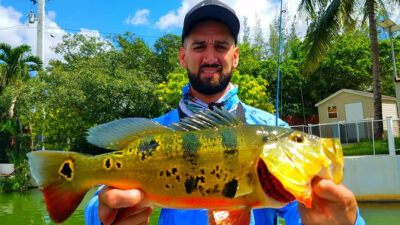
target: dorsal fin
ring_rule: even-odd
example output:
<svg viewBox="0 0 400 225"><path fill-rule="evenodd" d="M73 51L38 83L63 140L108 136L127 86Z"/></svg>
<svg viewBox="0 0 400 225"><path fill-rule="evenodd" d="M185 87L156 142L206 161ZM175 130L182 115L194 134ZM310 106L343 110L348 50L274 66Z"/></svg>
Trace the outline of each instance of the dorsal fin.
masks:
<svg viewBox="0 0 400 225"><path fill-rule="evenodd" d="M244 108L242 104L243 103L239 103L236 109L236 115L243 124L244 124L248 123L246 122L246 118Z"/></svg>
<svg viewBox="0 0 400 225"><path fill-rule="evenodd" d="M203 111L193 115L194 116L184 118L181 122L172 124L167 127L177 131L192 131L205 129L210 128L230 127L239 125L243 124L242 122L235 114L231 113L224 108L222 110L216 107L213 107L213 111L209 110Z"/></svg>
<svg viewBox="0 0 400 225"><path fill-rule="evenodd" d="M126 118L99 125L90 129L88 133L89 134L87 138L88 142L99 147L109 149L115 150L119 150L126 146L130 142L142 136L170 131L170 129L161 125L156 122L143 118Z"/></svg>

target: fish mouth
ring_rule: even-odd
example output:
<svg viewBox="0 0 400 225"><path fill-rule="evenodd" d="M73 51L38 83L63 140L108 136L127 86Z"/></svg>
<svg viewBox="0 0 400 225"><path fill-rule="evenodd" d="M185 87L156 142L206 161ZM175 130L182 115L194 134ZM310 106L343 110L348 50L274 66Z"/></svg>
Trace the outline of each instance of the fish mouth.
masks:
<svg viewBox="0 0 400 225"><path fill-rule="evenodd" d="M257 169L258 176L263 189L265 193L266 194L270 197L278 201L283 203L287 203L292 201L296 199L295 198L291 193L286 190L278 179L270 173L266 165L262 159L261 158L258 162Z"/></svg>

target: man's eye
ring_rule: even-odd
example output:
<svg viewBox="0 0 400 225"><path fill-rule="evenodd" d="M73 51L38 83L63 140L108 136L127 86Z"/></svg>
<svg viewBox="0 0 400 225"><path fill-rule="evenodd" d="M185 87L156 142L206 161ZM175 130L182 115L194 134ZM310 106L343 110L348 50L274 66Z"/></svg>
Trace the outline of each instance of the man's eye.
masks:
<svg viewBox="0 0 400 225"><path fill-rule="evenodd" d="M193 49L196 50L200 50L204 49L204 46L194 46Z"/></svg>
<svg viewBox="0 0 400 225"><path fill-rule="evenodd" d="M219 45L215 46L216 49L221 50L226 50L227 48L227 47L222 45Z"/></svg>

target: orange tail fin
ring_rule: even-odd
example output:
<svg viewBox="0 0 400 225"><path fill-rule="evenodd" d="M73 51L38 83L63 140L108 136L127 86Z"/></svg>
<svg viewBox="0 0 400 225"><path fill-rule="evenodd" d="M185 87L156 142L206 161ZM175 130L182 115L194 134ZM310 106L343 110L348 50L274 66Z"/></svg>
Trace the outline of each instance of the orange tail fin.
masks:
<svg viewBox="0 0 400 225"><path fill-rule="evenodd" d="M87 174L85 174L84 168L86 157L80 154L72 152L50 151L36 151L28 154L31 173L38 184L44 196L45 203L51 219L56 223L60 223L67 219L75 210L78 206L86 193L90 188ZM75 168L79 168L80 171L75 171Z"/></svg>
<svg viewBox="0 0 400 225"><path fill-rule="evenodd" d="M251 211L249 210L210 210L207 212L208 216L208 221L209 225L246 225L250 224L251 215Z"/></svg>

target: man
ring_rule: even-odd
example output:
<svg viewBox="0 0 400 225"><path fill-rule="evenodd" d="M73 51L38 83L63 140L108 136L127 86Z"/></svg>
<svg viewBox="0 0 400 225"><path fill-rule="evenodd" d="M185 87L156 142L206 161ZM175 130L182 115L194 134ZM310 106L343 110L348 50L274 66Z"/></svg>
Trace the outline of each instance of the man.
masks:
<svg viewBox="0 0 400 225"><path fill-rule="evenodd" d="M213 106L224 107L228 110L234 111L240 101L237 96L237 88L230 83L232 69L237 68L239 61L239 51L236 45L240 25L235 13L231 8L217 0L206 0L193 7L186 15L182 35L182 46L180 50L179 57L182 67L186 68L190 82L183 90L182 97L178 108L154 120L163 125L167 125L176 122L183 118ZM358 213L356 200L352 192L342 185L336 185L331 180L314 179L313 184L313 205L311 209L306 208L295 201L280 209L257 209L252 211L251 224L262 224L268 225L277 224L277 215L284 217L287 225L300 224L364 224L363 220ZM97 195L88 204L85 211L85 220L87 224L102 224L106 225L113 224L147 224L151 213L153 209L145 206L145 198L141 190L119 190L104 186ZM160 215L159 224L207 224L207 215L206 210L189 210L163 209ZM275 116L242 103L245 111L246 122L250 124L264 124L275 125ZM280 126L287 126L287 124L280 120Z"/></svg>

